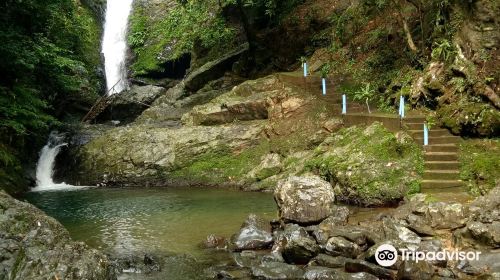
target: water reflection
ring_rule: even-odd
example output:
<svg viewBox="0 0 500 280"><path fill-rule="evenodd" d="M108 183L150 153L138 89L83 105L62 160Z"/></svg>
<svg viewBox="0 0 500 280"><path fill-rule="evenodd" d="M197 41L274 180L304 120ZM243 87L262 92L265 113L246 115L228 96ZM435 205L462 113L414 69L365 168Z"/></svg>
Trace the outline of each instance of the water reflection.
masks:
<svg viewBox="0 0 500 280"><path fill-rule="evenodd" d="M90 245L118 255L140 253L151 251L162 251L176 253L187 253L198 256L204 253L196 246L208 235L212 233L228 237L237 230L249 212L254 212L270 218L275 218L275 205L271 195L262 193L244 193L230 190L186 189L91 189L73 192L28 193L26 199L60 221L68 230L74 239L84 241Z"/></svg>

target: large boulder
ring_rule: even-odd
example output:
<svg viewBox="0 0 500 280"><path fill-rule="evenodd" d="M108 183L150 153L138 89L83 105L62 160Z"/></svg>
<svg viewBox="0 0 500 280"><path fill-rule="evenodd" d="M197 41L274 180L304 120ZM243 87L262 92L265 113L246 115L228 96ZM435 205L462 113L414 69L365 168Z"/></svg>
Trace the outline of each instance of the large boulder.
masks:
<svg viewBox="0 0 500 280"><path fill-rule="evenodd" d="M332 183L337 200L352 204L367 206L380 206L394 204L403 199L407 194L419 191L420 184L423 167L423 155L420 147L414 143L411 137L404 137L404 132L397 137L386 129L381 123L376 122L367 127L353 127L345 128L325 140L315 151L315 155L306 165L310 171L318 174L324 179Z"/></svg>
<svg viewBox="0 0 500 280"><path fill-rule="evenodd" d="M166 92L166 88L150 85L141 86L137 85L132 85L130 89L112 96L113 100L112 102L99 117L99 119L126 121L132 121L151 105L156 99Z"/></svg>
<svg viewBox="0 0 500 280"><path fill-rule="evenodd" d="M286 222L292 222L300 224L311 224L318 223L333 214L334 209L335 195L330 184L317 176L306 176L302 177L292 176L279 182L274 192L274 198L278 206L280 219Z"/></svg>
<svg viewBox="0 0 500 280"><path fill-rule="evenodd" d="M58 222L30 204L18 201L1 191L0 193L0 279L94 279L99 280L116 279L113 267L107 256L97 250L91 248L80 242L72 241L66 229Z"/></svg>
<svg viewBox="0 0 500 280"><path fill-rule="evenodd" d="M272 238L270 223L266 223L266 221L254 214L250 214L247 219L240 228L239 232L235 234L232 238L232 242L234 246L234 250L238 251L245 250L249 250L264 249L270 247L273 241L273 236Z"/></svg>

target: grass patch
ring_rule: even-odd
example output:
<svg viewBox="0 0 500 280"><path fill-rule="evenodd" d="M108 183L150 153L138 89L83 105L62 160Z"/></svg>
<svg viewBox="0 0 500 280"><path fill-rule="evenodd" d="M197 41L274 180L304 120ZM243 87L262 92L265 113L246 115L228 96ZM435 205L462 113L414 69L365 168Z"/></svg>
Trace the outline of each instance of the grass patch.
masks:
<svg viewBox="0 0 500 280"><path fill-rule="evenodd" d="M460 159L461 165L460 176L463 181L466 182L469 192L474 195L484 195L500 183L500 139L486 139L484 140L468 140L463 142L460 146Z"/></svg>

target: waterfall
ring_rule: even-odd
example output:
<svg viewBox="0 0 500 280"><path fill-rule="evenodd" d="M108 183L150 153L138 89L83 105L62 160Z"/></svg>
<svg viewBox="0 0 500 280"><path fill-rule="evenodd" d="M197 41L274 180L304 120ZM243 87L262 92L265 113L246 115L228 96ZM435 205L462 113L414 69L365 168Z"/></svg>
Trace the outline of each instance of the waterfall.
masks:
<svg viewBox="0 0 500 280"><path fill-rule="evenodd" d="M132 8L132 0L107 0L106 14L105 18L103 42L102 43L102 52L104 56L105 65L106 81L107 87L109 94L119 93L128 88L127 79L126 67L125 63L127 50L127 34L128 18Z"/></svg>
<svg viewBox="0 0 500 280"><path fill-rule="evenodd" d="M37 186L30 191L45 191L54 190L75 189L79 189L83 187L72 186L65 183L54 183L53 178L56 157L60 151L61 147L67 146L67 143L64 143L64 135L59 134L55 132L52 132L49 137L47 144L42 148L36 169L36 180Z"/></svg>

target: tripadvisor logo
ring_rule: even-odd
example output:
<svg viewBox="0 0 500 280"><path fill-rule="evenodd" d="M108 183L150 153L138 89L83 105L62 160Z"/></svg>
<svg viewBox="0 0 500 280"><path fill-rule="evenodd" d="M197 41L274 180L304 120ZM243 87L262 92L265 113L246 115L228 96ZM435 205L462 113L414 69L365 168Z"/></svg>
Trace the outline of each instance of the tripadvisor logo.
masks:
<svg viewBox="0 0 500 280"><path fill-rule="evenodd" d="M377 263L382 266L387 267L394 265L399 257L403 261L409 260L414 261L417 263L420 261L432 261L453 260L460 261L465 260L470 261L475 260L479 260L479 256L482 252L474 251L470 251L468 252L455 250L453 251L444 250L438 251L431 251L427 252L410 250L405 248L399 249L401 254L398 257L398 250L393 246L389 244L383 244L378 247L375 253L375 258Z"/></svg>

